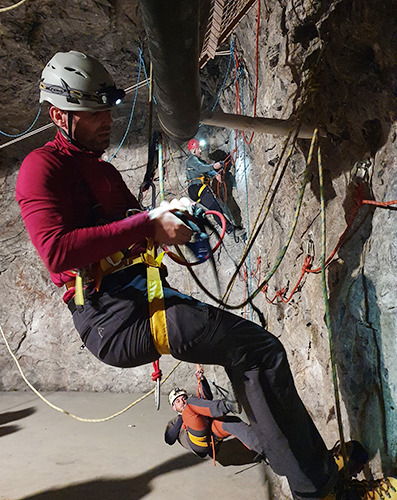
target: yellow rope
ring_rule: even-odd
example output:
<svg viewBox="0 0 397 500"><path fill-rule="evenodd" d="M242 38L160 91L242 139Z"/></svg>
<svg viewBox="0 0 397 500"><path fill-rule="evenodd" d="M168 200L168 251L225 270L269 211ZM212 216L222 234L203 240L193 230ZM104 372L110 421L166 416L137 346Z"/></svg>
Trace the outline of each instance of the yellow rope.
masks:
<svg viewBox="0 0 397 500"><path fill-rule="evenodd" d="M23 372L21 367L16 357L12 351L10 347L1 325L0 326L0 331L5 343L8 350L11 356L16 364L19 371L24 381L33 392L45 403L53 409L59 412L63 413L72 418L82 422L91 423L99 423L107 421L112 419L124 413L131 408L146 398L150 395L154 393L155 389L154 388L144 395L133 402L123 409L117 412L112 415L102 418L94 419L89 419L80 417L69 412L55 405L45 398L28 380ZM161 386L165 382L181 363L181 361L178 361L171 371L165 376L161 382Z"/></svg>
<svg viewBox="0 0 397 500"><path fill-rule="evenodd" d="M18 7L27 1L25 0L20 0L19 2L13 5L8 7L0 8L0 12L4 12L12 10Z"/></svg>

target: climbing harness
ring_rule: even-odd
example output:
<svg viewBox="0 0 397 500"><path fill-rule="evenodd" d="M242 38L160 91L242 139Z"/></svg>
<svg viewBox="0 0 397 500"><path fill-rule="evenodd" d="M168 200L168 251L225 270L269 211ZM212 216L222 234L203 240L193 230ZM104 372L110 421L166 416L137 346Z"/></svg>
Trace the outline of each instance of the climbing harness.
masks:
<svg viewBox="0 0 397 500"><path fill-rule="evenodd" d="M147 267L147 284L150 320L151 331L156 350L161 354L170 354L169 347L164 298L164 294L159 270L162 266L161 262L164 256L164 252L155 258L155 248L153 242L149 239L147 252L144 255L144 262Z"/></svg>
<svg viewBox="0 0 397 500"><path fill-rule="evenodd" d="M178 211L173 213L178 217L193 231L193 236L190 242L184 244L195 256L197 260L193 262L188 261L177 244L175 247L178 255L172 252L163 244L163 248L166 254L174 261L184 266L189 269L194 266L209 260L211 264L219 296L221 296L220 284L219 277L214 257L214 252L216 252L220 246L226 231L226 220L222 214L216 211L207 210L206 211L197 205L193 205L193 215L189 215ZM219 235L214 227L206 217L208 215L215 215L220 218L222 225L221 234ZM218 241L212 249L209 242L209 237L206 231L207 228L218 236Z"/></svg>
<svg viewBox="0 0 397 500"><path fill-rule="evenodd" d="M206 187L209 185L209 179L208 177L203 175L204 176L199 177L202 183L202 185L199 190L197 194L197 198L196 202L199 203L201 202L201 195Z"/></svg>

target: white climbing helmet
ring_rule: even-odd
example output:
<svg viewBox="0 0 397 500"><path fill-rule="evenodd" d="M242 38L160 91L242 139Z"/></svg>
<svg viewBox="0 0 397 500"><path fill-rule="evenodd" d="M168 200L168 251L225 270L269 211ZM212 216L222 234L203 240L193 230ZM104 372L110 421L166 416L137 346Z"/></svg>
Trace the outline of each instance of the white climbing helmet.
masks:
<svg viewBox="0 0 397 500"><path fill-rule="evenodd" d="M188 397L186 390L185 390L178 387L172 389L168 396L169 402L170 405L172 406L177 398L182 395Z"/></svg>
<svg viewBox="0 0 397 500"><path fill-rule="evenodd" d="M73 50L68 52L59 52L55 54L45 67L42 73L40 81L40 103L47 101L63 111L97 111L108 110L113 106L120 103L125 95L124 89L117 89L111 76L101 63L95 59L82 53Z"/></svg>

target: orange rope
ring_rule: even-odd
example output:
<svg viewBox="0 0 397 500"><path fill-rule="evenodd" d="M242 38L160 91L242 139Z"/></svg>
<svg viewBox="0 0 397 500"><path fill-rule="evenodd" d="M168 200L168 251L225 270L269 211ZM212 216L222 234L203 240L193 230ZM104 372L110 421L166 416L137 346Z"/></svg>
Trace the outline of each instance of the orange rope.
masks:
<svg viewBox="0 0 397 500"><path fill-rule="evenodd" d="M382 208L388 208L389 206L397 204L397 200L394 200L386 202L381 202L374 200L362 200L362 204L374 205L379 207Z"/></svg>
<svg viewBox="0 0 397 500"><path fill-rule="evenodd" d="M216 466L215 457L215 447L213 435L211 435L211 444L213 452L213 465Z"/></svg>
<svg viewBox="0 0 397 500"><path fill-rule="evenodd" d="M357 214L360 208L364 205L371 205L376 206L382 208L388 208L392 205L397 204L397 200L388 201L384 202L380 202L375 200L366 200L362 199L362 190L361 183L358 187L356 194L357 198L356 201L356 205L353 211L350 221L338 241L337 244L325 263L326 267L331 261L340 247L348 231L352 225ZM317 273L321 271L321 267L314 269L308 269L307 272L312 273Z"/></svg>
<svg viewBox="0 0 397 500"><path fill-rule="evenodd" d="M284 287L280 290L275 293L274 299L269 299L267 296L267 291L268 285L266 285L262 291L265 295L266 301L272 304L278 296L283 303L288 303L297 290L304 276L308 271L311 264L312 258L310 255L306 255L304 263L302 267L301 273L300 277L291 292L288 298L283 298L289 287Z"/></svg>
<svg viewBox="0 0 397 500"><path fill-rule="evenodd" d="M364 205L371 205L383 208L388 208L397 204L397 200L382 202L374 200L364 200L363 198L362 187L360 183L357 188L355 199L355 205L350 220L332 252L325 262L325 267L330 263L338 250L340 248L345 237L351 227L360 208ZM312 256L307 254L302 268L300 277L290 294L287 298L284 297L289 287L284 287L276 292L273 298L269 299L267 295L268 284L261 290L265 295L266 300L269 304L273 304L278 297L283 303L288 303L297 290L303 278L306 273L317 273L321 271L321 267L313 269L309 269L312 263ZM257 272L259 268L258 285L260 281L261 269L261 260L258 256Z"/></svg>

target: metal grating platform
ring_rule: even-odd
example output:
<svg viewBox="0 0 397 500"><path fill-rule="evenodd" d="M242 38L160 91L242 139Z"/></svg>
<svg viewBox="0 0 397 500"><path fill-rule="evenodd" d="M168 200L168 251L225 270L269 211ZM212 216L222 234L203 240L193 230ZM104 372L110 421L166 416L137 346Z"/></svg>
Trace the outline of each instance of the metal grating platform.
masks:
<svg viewBox="0 0 397 500"><path fill-rule="evenodd" d="M257 0L212 0L212 3L208 20L207 28L204 39L202 51L200 57L200 68L204 67L208 60L214 57L217 49L229 36L256 1Z"/></svg>

